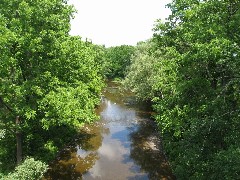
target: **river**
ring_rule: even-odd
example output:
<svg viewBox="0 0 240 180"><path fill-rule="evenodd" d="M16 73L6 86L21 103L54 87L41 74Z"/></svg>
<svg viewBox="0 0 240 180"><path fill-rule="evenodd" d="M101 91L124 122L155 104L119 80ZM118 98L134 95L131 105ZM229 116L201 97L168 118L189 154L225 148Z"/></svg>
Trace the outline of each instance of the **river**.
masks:
<svg viewBox="0 0 240 180"><path fill-rule="evenodd" d="M62 151L57 158L51 165L44 179L59 179L74 180L83 179L90 180L94 179L101 180L144 180L151 179L155 180L162 179L174 179L171 170L161 149L161 140L154 122L150 117L151 113L150 109L140 103L136 103L134 96L132 93L121 90L117 84L111 82L103 92L101 105L97 108L96 113L100 116L100 120L92 124L86 126L81 130L80 134L76 140Z"/></svg>

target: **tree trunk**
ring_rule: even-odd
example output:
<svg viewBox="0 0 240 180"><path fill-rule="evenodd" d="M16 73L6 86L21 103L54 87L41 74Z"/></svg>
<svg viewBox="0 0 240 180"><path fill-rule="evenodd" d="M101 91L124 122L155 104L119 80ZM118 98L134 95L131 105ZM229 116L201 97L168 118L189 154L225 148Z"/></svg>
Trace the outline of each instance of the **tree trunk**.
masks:
<svg viewBox="0 0 240 180"><path fill-rule="evenodd" d="M17 164L20 164L22 160L22 135L21 133L17 128L16 133L17 147ZM16 126L19 127L20 125L20 119L18 115L16 118Z"/></svg>

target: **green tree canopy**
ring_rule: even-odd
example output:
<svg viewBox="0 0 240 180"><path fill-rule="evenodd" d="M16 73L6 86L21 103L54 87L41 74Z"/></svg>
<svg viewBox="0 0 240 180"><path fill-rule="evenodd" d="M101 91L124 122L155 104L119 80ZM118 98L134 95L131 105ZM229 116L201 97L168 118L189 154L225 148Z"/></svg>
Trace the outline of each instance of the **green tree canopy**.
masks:
<svg viewBox="0 0 240 180"><path fill-rule="evenodd" d="M19 116L21 122L20 127L23 137L24 155L34 155L38 154L37 158L42 159L50 157L48 153L54 152L55 153L63 142L64 136L70 133L60 131L69 128L65 130L76 129L84 123L92 121L97 118L94 112L94 108L99 101L98 97L103 86L101 73L102 69L99 62L100 56L93 44L81 41L80 37L73 37L69 35L70 25L70 20L73 16L74 10L72 6L67 5L67 1L61 0L39 0L35 1L29 0L15 0L11 1L5 0L1 0L0 5L0 48L1 52L0 57L0 117L1 129L5 131L5 136L0 142L1 149L0 156L1 165L3 169L7 168L3 162L14 162L15 158L14 127L16 116Z"/></svg>
<svg viewBox="0 0 240 180"><path fill-rule="evenodd" d="M225 1L211 0L207 1L195 0L174 0L169 6L173 12L165 23L158 21L155 27L151 47L151 53L143 53L148 55L142 60L144 56L132 56L136 58L131 66L127 77L132 84L132 88L140 94L139 97L150 97L154 104L154 108L157 113L156 119L163 133L164 145L175 173L178 179L234 179L239 176L240 145L238 140L240 137L239 111L240 103L240 84L239 33L238 29L240 12L240 3L237 1L223 0ZM143 79L146 83L143 85L138 77ZM152 93L146 95L145 90ZM148 66L150 71L144 70Z"/></svg>
<svg viewBox="0 0 240 180"><path fill-rule="evenodd" d="M124 77L126 72L126 68L130 65L131 62L130 61L132 55L134 51L134 47L133 46L125 45L120 45L122 46L111 47L106 49L106 55L105 72L107 77L109 78L113 78L118 77L122 78Z"/></svg>

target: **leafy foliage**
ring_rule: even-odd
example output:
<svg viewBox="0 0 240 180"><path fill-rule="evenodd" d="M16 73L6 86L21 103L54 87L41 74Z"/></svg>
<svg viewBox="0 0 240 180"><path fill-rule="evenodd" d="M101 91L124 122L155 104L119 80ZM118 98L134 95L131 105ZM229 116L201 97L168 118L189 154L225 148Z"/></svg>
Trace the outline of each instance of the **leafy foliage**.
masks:
<svg viewBox="0 0 240 180"><path fill-rule="evenodd" d="M23 134L23 150L24 156L32 156L45 161L49 161L66 142L73 138L77 130L83 123L92 121L97 119L94 110L95 106L99 103L99 95L103 86L101 58L100 48L90 43L81 41L81 37L73 37L69 35L70 25L70 20L73 16L74 10L72 6L67 5L67 1L59 0L26 1L18 0L9 1L3 0L0 3L0 30L1 34L0 41L0 110L0 127L5 136L0 139L0 159L1 163L0 168L1 171L7 171L14 167L15 159L15 134L16 128ZM20 117L21 122L20 127L15 127L16 115Z"/></svg>
<svg viewBox="0 0 240 180"><path fill-rule="evenodd" d="M111 47L106 49L106 53L105 70L105 74L107 77L108 78L123 78L125 75L126 69L130 64L130 60L132 55L134 51L134 47L133 46L125 45L120 45L122 46Z"/></svg>
<svg viewBox="0 0 240 180"><path fill-rule="evenodd" d="M162 130L164 141L164 145L175 173L179 179L234 179L240 175L239 163L231 163L238 161L240 129L239 128L240 85L239 76L240 68L239 49L239 31L236 30L239 24L240 6L240 2L226 0L222 1L212 0L208 1L188 0L187 1L180 0L172 2L169 6L173 12L165 23L158 21L154 30L154 35L150 47L145 48L145 53L140 56L135 54L134 59L127 77L127 81L131 83L131 88L133 88L142 99L151 99L154 104L154 108L157 113L155 117ZM148 72L146 67L150 67ZM150 54L148 49L151 49Z"/></svg>
<svg viewBox="0 0 240 180"><path fill-rule="evenodd" d="M46 164L39 161L34 160L34 158L27 158L21 165L17 166L14 172L7 175L8 176L3 178L3 179L7 179L16 180L24 179L35 180L40 179L47 170L47 166Z"/></svg>

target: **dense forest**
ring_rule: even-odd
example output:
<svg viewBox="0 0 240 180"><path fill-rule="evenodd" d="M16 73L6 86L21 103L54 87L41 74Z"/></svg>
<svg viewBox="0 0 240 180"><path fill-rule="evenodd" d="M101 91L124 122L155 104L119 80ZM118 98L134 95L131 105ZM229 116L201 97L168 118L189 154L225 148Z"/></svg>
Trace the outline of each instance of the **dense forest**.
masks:
<svg viewBox="0 0 240 180"><path fill-rule="evenodd" d="M67 0L10 0L1 0L0 5L0 114L0 179L39 179L47 169L47 164L53 160L61 149L74 138L83 124L92 122L98 119L94 111L100 100L100 95L106 79L121 79L125 87L132 90L140 101L150 102L155 113L154 117L160 129L165 152L174 173L178 179L237 179L240 175L240 73L240 30L240 2L236 0L173 0L168 6L173 13L164 21L158 20L155 24L152 38L144 42L140 42L135 46L125 45L109 48L84 41L78 36L69 36L70 21L74 16L75 11L74 7L67 4Z"/></svg>

